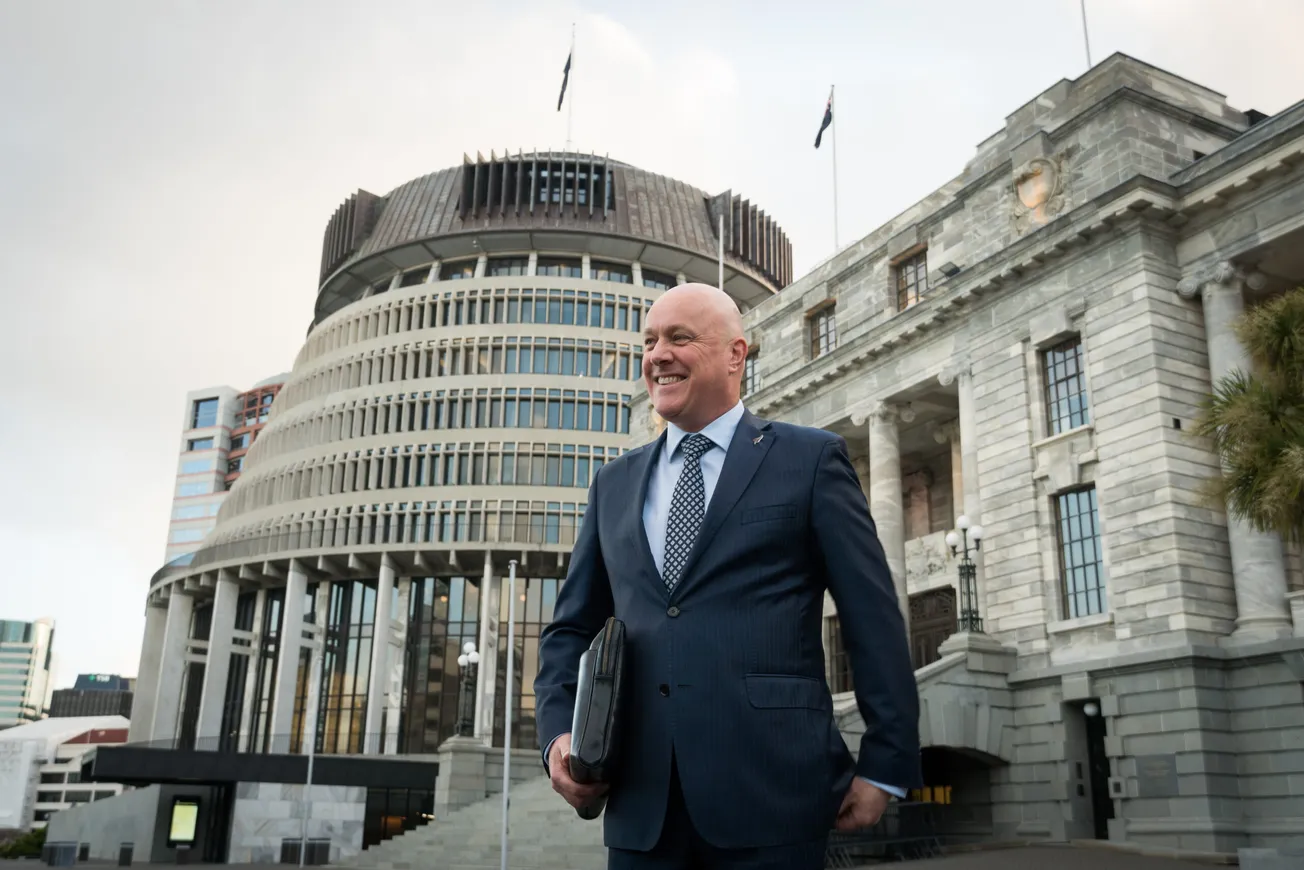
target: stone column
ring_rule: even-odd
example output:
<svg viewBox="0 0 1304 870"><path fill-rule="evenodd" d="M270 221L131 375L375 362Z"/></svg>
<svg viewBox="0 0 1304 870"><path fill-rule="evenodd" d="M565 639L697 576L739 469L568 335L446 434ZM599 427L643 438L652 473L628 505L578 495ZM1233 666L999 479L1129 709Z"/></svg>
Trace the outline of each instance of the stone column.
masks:
<svg viewBox="0 0 1304 870"><path fill-rule="evenodd" d="M394 565L388 556L383 556L379 573L373 631L370 669L367 686L367 700L364 730L364 751L368 754L375 754L379 752L383 713L385 709L388 684L392 602L396 577Z"/></svg>
<svg viewBox="0 0 1304 870"><path fill-rule="evenodd" d="M970 365L967 360L961 360L944 370L938 377L939 383L944 387L956 382L959 415L957 420L959 443L961 491L961 502L964 514L972 525L982 525L982 513L981 496L978 478L977 448L979 439L977 428L974 388ZM987 619L985 569L983 552L979 550L972 556L975 566L976 603L981 618ZM990 628L984 621L984 629ZM956 450L953 445L953 459Z"/></svg>
<svg viewBox="0 0 1304 870"><path fill-rule="evenodd" d="M480 661L477 671L475 721L474 736L487 746L492 744L495 708L497 657L499 646L499 618L502 592L501 579L494 575L491 554L487 551L480 591L479 639L477 645L480 655Z"/></svg>
<svg viewBox="0 0 1304 870"><path fill-rule="evenodd" d="M390 638L390 664L388 675L384 754L399 754L399 725L401 717L401 703L406 661L404 656L411 596L411 578L404 577L398 580L398 594L397 613L391 615L396 630Z"/></svg>
<svg viewBox="0 0 1304 870"><path fill-rule="evenodd" d="M1227 521L1234 587L1238 615L1232 638L1248 640L1285 636L1291 633L1291 621L1286 599L1287 585L1282 544L1278 534L1256 531L1249 522L1228 512ZM1196 275L1183 278L1176 289L1184 299L1193 299L1198 293L1202 298L1211 382L1213 386L1236 370L1251 374L1252 367L1246 351L1233 331L1232 324L1243 312L1243 286L1261 287L1262 275L1245 275L1233 263L1223 261Z"/></svg>
<svg viewBox="0 0 1304 870"><path fill-rule="evenodd" d="M193 608L193 597L174 586L169 597L163 639L160 650L158 673L158 688L155 698L150 741L158 743L175 741L177 734L182 681Z"/></svg>
<svg viewBox="0 0 1304 870"><path fill-rule="evenodd" d="M230 659L233 647L232 639L239 586L228 570L220 570L217 577L206 663L196 728L196 750L217 750L221 732L221 727Z"/></svg>
<svg viewBox="0 0 1304 870"><path fill-rule="evenodd" d="M303 628L304 604L307 581L306 571L298 560L292 560L287 574L282 611L282 621L278 633L278 655L270 724L270 751L274 753L288 753L290 748Z"/></svg>
<svg viewBox="0 0 1304 870"><path fill-rule="evenodd" d="M869 509L885 554L903 616L909 627L909 614L906 575L902 478L901 473L898 421L899 411L895 405L880 402L869 413L869 445L870 479Z"/></svg>
<svg viewBox="0 0 1304 870"><path fill-rule="evenodd" d="M144 632L137 674L136 688L133 697L128 742L138 743L151 741L157 693L159 688L160 667L168 612L166 608L152 605L146 607Z"/></svg>
<svg viewBox="0 0 1304 870"><path fill-rule="evenodd" d="M305 694L305 712L299 723L300 753L307 753L308 740L314 741L321 722L320 711L323 686L331 684L331 676L325 672L324 654L326 646L326 636L330 613L332 582L323 580L318 582L316 587L313 608L314 621L310 630L312 637L308 644L311 654L308 663L307 684ZM323 660L314 679L313 674L313 657L321 656Z"/></svg>

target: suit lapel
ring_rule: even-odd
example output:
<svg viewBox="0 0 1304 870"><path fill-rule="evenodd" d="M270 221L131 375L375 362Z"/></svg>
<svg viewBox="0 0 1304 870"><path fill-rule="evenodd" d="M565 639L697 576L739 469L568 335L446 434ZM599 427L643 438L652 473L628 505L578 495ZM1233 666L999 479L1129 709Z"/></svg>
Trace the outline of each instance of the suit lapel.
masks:
<svg viewBox="0 0 1304 870"><path fill-rule="evenodd" d="M635 557L641 567L664 589L651 550L643 520L643 512L649 488L650 478L666 442L666 435L664 430L657 440L651 444L629 463L629 478L627 491L635 491L637 495L630 505L629 520L633 525L632 533Z"/></svg>
<svg viewBox="0 0 1304 870"><path fill-rule="evenodd" d="M692 570L753 478L775 440L770 424L757 418L749 412L745 412L736 429L728 450L722 469L697 538L685 564L681 577L671 594L673 600L692 577Z"/></svg>

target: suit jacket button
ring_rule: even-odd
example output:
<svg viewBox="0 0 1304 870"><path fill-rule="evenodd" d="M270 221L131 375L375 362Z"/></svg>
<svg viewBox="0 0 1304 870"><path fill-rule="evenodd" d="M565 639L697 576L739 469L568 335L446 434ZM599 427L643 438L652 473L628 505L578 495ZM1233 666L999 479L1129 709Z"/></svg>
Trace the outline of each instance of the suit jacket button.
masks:
<svg viewBox="0 0 1304 870"><path fill-rule="evenodd" d="M667 615L673 618L678 616L681 612L677 606L671 606L667 611Z"/></svg>
<svg viewBox="0 0 1304 870"><path fill-rule="evenodd" d="M670 693L670 687L666 684L660 684L658 688L660 695L664 697L668 697Z"/></svg>

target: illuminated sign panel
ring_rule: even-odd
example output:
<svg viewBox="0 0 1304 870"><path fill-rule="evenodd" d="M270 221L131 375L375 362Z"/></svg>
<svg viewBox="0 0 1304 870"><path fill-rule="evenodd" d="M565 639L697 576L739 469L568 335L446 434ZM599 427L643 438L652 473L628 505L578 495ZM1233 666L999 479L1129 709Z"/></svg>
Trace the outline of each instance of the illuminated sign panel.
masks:
<svg viewBox="0 0 1304 870"><path fill-rule="evenodd" d="M199 799L195 797L175 797L171 809L168 838L168 846L174 848L181 845L188 846L192 845L196 839L199 810Z"/></svg>

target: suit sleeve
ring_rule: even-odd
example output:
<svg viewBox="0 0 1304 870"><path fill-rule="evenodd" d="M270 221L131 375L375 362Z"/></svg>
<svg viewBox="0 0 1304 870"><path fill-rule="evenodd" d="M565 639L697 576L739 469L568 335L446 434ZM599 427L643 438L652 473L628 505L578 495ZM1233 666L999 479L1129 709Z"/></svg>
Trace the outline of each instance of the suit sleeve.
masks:
<svg viewBox="0 0 1304 870"><path fill-rule="evenodd" d="M568 574L557 595L553 618L540 634L538 671L534 682L537 730L540 748L546 756L547 750L558 736L571 731L577 686L579 659L615 610L598 532L600 478L605 465L594 477L589 489L588 503L572 553Z"/></svg>
<svg viewBox="0 0 1304 870"><path fill-rule="evenodd" d="M867 729L862 736L856 773L871 781L908 789L922 786L918 725L919 707L917 687L910 658L907 631L886 559L858 479L848 457L844 439L828 440L821 452L813 488L811 519L815 540L823 560L828 586L837 609L843 644L851 667L856 703Z"/></svg>

